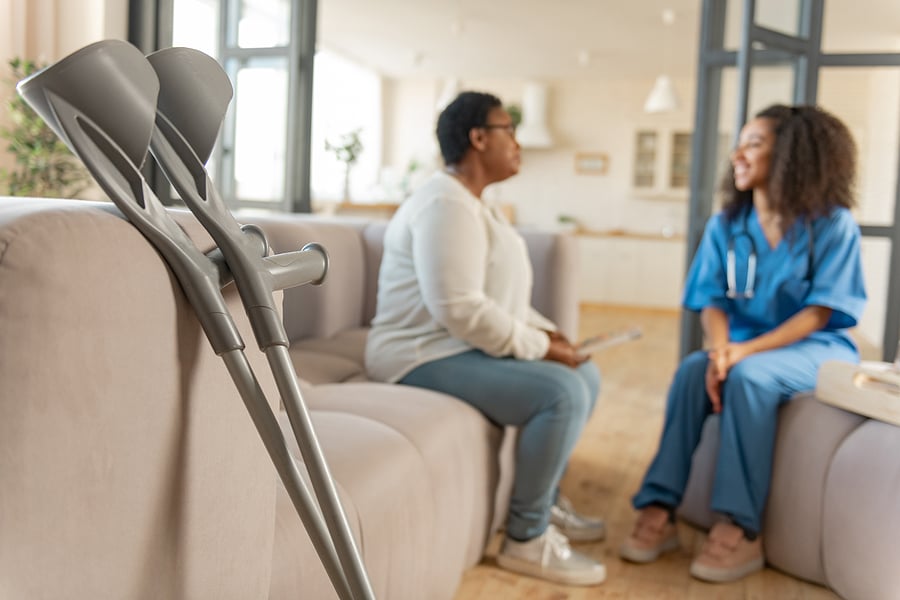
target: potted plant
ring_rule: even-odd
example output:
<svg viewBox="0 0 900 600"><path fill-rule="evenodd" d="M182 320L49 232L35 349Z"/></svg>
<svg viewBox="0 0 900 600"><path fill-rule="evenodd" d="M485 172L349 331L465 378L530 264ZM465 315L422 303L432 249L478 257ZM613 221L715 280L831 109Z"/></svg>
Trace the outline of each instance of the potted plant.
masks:
<svg viewBox="0 0 900 600"><path fill-rule="evenodd" d="M521 123L522 119L522 110L519 104L511 103L504 107L507 112L510 116L514 127L518 127Z"/></svg>
<svg viewBox="0 0 900 600"><path fill-rule="evenodd" d="M326 139L325 144L326 150L334 153L337 160L344 164L343 199L346 203L350 201L349 183L350 173L353 166L357 161L363 150L363 145L360 139L360 128L341 135L336 142L331 142Z"/></svg>
<svg viewBox="0 0 900 600"><path fill-rule="evenodd" d="M0 136L8 142L6 149L15 158L15 166L10 170L0 168L0 193L17 196L54 197L73 198L89 186L90 178L86 170L61 140L18 94L13 93L12 97L4 104L10 121L10 127L0 128ZM8 62L12 72L12 85L42 68L32 61L14 58Z"/></svg>
<svg viewBox="0 0 900 600"><path fill-rule="evenodd" d="M575 232L580 231L581 225L577 217L567 214L559 214L557 217L557 223L560 230L564 232Z"/></svg>

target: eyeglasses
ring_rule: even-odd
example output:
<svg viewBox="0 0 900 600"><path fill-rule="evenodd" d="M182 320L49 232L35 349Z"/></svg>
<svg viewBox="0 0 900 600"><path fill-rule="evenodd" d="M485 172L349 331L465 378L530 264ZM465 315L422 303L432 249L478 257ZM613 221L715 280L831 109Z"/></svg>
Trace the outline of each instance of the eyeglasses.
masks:
<svg viewBox="0 0 900 600"><path fill-rule="evenodd" d="M506 131L510 136L515 137L516 133L516 125L511 123L509 124L486 124L481 126L481 128L488 129L502 129Z"/></svg>

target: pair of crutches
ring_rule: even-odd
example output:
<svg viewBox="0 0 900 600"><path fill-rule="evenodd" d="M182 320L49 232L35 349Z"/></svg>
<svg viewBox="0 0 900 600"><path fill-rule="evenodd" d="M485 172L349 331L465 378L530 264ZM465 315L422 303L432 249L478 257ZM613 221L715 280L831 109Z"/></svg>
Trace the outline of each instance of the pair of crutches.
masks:
<svg viewBox="0 0 900 600"><path fill-rule="evenodd" d="M298 251L270 256L264 233L256 226L239 226L218 195L203 165L211 152L234 89L216 61L200 52L182 47L163 50L146 57L132 45L112 39L87 46L19 83L17 90L82 161L107 195L164 257L189 300L214 351L222 357L340 599L370 599L375 597L310 420L288 352L288 341L272 292L301 284L321 282L328 268L327 254L313 243ZM315 492L316 504L291 456L282 432L243 350L244 345L220 290L232 282L236 285L258 345L266 355ZM149 150L178 193L219 247L207 254L202 254L167 213L139 171Z"/></svg>

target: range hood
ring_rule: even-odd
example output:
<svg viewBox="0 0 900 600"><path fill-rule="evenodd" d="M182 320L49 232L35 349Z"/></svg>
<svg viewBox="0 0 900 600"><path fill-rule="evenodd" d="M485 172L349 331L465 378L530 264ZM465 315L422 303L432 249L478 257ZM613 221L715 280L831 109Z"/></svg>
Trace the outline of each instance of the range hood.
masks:
<svg viewBox="0 0 900 600"><path fill-rule="evenodd" d="M553 140L547 125L547 104L548 92L545 85L537 83L527 83L523 89L522 110L522 121L516 131L516 139L523 148L550 148L553 144Z"/></svg>

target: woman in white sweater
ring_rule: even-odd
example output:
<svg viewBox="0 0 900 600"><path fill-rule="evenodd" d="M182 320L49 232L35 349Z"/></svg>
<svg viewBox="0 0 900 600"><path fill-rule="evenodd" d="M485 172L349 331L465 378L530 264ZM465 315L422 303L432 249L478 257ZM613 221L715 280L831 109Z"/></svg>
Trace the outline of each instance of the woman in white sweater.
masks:
<svg viewBox="0 0 900 600"><path fill-rule="evenodd" d="M497 560L501 568L572 585L596 585L605 579L605 567L586 555L570 550L569 539L587 542L605 537L604 521L578 516L557 489L571 453L598 396L600 379L598 369L556 330L556 326L531 307L532 270L524 241L499 210L480 199L485 186L517 174L521 157L512 119L494 95L465 91L449 104L438 118L437 137L446 166L401 205L386 231L376 311L366 348L366 367L374 379L424 387L448 393L471 404L496 423L520 427L516 459L516 471L504 543Z"/></svg>

